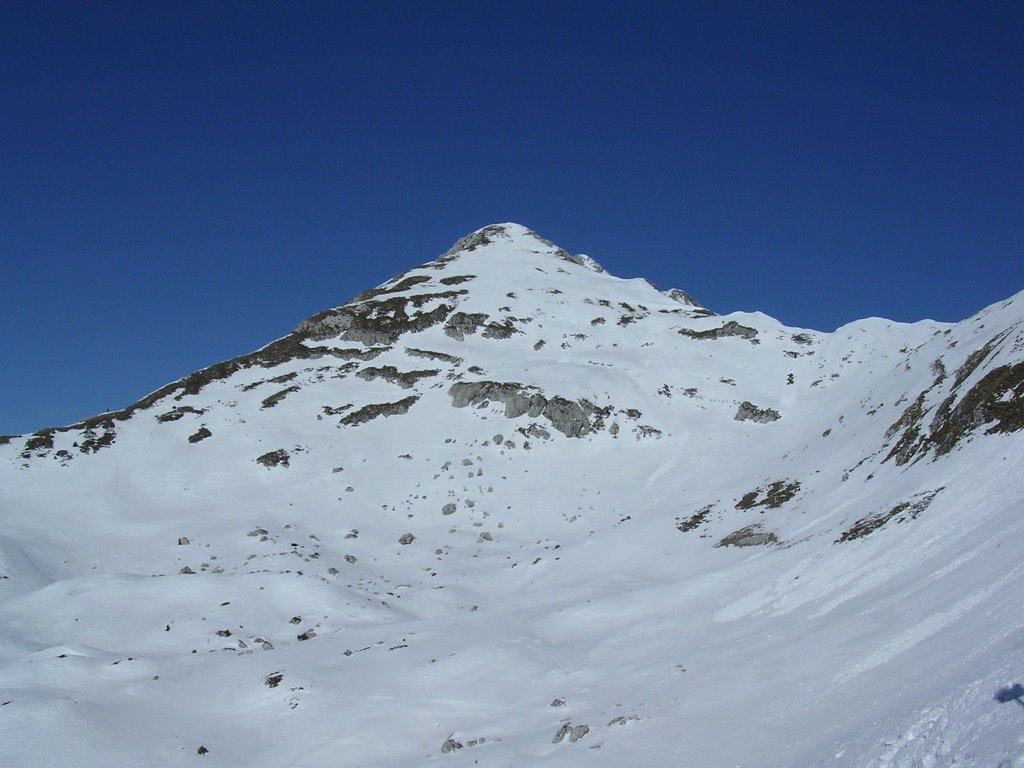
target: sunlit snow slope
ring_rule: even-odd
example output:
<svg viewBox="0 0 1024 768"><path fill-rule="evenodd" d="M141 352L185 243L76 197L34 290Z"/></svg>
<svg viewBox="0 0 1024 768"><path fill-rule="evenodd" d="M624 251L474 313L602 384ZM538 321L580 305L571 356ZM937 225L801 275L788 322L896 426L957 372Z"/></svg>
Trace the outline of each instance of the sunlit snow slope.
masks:
<svg viewBox="0 0 1024 768"><path fill-rule="evenodd" d="M7 766L363 766L846 766L1024 766L1024 704L1011 693L1024 676L1024 293L956 325L863 320L828 334L785 327L761 313L717 316L684 293L609 276L590 258L570 255L517 224L480 229L439 257L316 317L261 350L193 374L116 413L0 442L0 764Z"/></svg>

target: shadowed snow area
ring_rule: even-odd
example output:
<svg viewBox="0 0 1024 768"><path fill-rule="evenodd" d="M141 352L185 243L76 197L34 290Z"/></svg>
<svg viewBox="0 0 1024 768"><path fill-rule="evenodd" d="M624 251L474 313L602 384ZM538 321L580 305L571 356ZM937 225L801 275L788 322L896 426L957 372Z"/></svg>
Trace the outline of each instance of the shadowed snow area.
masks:
<svg viewBox="0 0 1024 768"><path fill-rule="evenodd" d="M360 766L653 766L697 768L1023 766L1024 613L1024 293L955 325L862 320L828 334L788 327L760 313L715 314L684 291L609 276L591 257L572 255L517 224L483 227L439 256L304 322L264 348L191 374L124 409L74 425L0 439L0 763L13 766Z"/></svg>

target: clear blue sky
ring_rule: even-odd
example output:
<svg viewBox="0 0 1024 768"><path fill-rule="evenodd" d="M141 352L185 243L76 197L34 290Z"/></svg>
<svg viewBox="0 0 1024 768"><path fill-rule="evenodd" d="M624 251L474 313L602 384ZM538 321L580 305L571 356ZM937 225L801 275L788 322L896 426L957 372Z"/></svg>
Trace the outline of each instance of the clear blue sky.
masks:
<svg viewBox="0 0 1024 768"><path fill-rule="evenodd" d="M83 3L25 1L0 6L0 354L0 435L59 425L128 404L173 379L286 334L298 321L439 253L460 236L487 223L517 220L572 251L589 253L614 274L686 289L715 311L761 310L791 325L828 330L863 316L956 321L1024 287L1024 2L514 2L263 2Z"/></svg>

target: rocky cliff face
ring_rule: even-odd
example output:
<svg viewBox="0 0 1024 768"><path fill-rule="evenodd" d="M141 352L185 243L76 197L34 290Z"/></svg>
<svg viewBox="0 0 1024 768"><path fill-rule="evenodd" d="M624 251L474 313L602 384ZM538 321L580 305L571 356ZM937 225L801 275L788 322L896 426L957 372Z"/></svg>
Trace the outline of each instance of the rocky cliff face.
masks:
<svg viewBox="0 0 1024 768"><path fill-rule="evenodd" d="M203 757L237 764L370 765L420 765L427 760L582 763L604 753L617 765L900 765L970 753L998 760L1005 712L987 710L986 690L1017 670L1009 639L1020 630L1020 518L1024 375L1024 299L1021 294L956 325L863 320L829 334L789 328L757 312L717 316L686 293L609 275L591 257L575 256L518 225L503 223L467 235L442 255L299 324L290 334L254 352L188 375L124 409L65 427L0 439L0 493L6 526L0 537L0 631L10 707L20 730L7 750L22 765L44 740L57 760L82 760L80 746L108 744L107 721L126 717L138 732L113 752L127 764L160 751L162 765ZM902 736L923 724L942 733L943 755ZM801 730L810 711L823 726L793 742L783 733ZM273 742L254 736L272 723L281 728Z"/></svg>

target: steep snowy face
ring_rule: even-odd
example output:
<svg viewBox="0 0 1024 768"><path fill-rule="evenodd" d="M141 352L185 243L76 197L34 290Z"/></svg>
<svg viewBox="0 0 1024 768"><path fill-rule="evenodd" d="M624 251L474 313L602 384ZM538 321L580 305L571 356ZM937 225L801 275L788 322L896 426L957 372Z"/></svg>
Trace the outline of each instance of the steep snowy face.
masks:
<svg viewBox="0 0 1024 768"><path fill-rule="evenodd" d="M442 254L299 324L291 333L253 352L188 375L124 409L68 426L0 440L0 698L13 735L0 748L7 764L36 764L44 741L54 764L178 764L198 757L231 765L414 766L427 762L578 765L809 766L995 765L1019 757L1019 714L991 698L1024 670L1020 502L1024 495L1024 293L955 325L862 320L830 334L786 327L761 313L714 314L684 291L611 276L589 257L573 255L517 224L498 224L471 233Z"/></svg>

